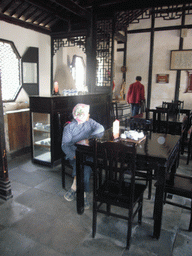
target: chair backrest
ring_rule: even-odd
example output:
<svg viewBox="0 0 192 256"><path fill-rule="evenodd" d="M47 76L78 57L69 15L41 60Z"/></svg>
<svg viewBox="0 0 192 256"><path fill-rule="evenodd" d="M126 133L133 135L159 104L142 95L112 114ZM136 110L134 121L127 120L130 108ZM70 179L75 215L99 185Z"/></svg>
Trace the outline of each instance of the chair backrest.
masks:
<svg viewBox="0 0 192 256"><path fill-rule="evenodd" d="M153 130L154 128L156 132L163 133L168 133L169 125L169 117L170 113L169 110L165 109L156 109L153 113Z"/></svg>
<svg viewBox="0 0 192 256"><path fill-rule="evenodd" d="M169 131L169 117L170 113L168 109L164 108L159 108L157 109L147 109L146 116L146 117L149 116L150 112L153 114L153 132L160 133L168 133Z"/></svg>
<svg viewBox="0 0 192 256"><path fill-rule="evenodd" d="M185 118L183 121L181 136L181 142L183 138L184 141L185 140L186 140L188 136L189 130L191 130L192 124L192 117L190 114L190 116Z"/></svg>
<svg viewBox="0 0 192 256"><path fill-rule="evenodd" d="M139 118L135 118L134 117L130 118L127 122L128 127L129 126L131 130L144 131L144 132L151 131L152 129L152 120L150 120Z"/></svg>
<svg viewBox="0 0 192 256"><path fill-rule="evenodd" d="M183 109L184 107L184 101L177 100L179 101L174 101L174 103L176 103L179 109Z"/></svg>
<svg viewBox="0 0 192 256"><path fill-rule="evenodd" d="M116 119L120 119L118 117L118 109L117 102L111 102L110 109L110 114L111 120L112 122L116 120Z"/></svg>
<svg viewBox="0 0 192 256"><path fill-rule="evenodd" d="M116 194L121 195L127 183L125 181L124 177L126 170L130 175L130 179L131 193L130 197L132 197L134 192L135 177L136 163L136 143L125 144L122 142L110 142L98 143L95 139L94 146L94 170L93 175L94 173L94 196L96 196L98 190L105 182L105 190L111 190L111 193L115 195ZM110 187L108 189L106 184L109 184ZM130 198L132 202L133 198ZM114 202L108 202L112 204ZM110 197L111 198L114 196Z"/></svg>
<svg viewBox="0 0 192 256"><path fill-rule="evenodd" d="M167 102L163 101L162 104L162 108L166 108L170 110L168 111L172 114L174 114L178 112L179 110L184 108L184 101L179 101L179 100L177 101Z"/></svg>

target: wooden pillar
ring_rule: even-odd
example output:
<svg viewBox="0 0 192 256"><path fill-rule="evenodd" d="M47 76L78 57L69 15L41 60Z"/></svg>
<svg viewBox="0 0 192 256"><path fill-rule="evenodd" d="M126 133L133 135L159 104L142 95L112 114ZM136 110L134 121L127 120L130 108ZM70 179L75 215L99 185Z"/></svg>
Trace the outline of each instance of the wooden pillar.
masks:
<svg viewBox="0 0 192 256"><path fill-rule="evenodd" d="M126 59L127 61L127 28L125 31L125 35L124 50L123 65L125 68L127 64L127 63ZM123 72L123 79L126 83L126 72Z"/></svg>
<svg viewBox="0 0 192 256"><path fill-rule="evenodd" d="M150 108L151 98L152 82L152 76L153 60L154 43L154 31L155 19L154 8L152 11L151 30L150 47L150 54L149 63L148 80L148 84L147 101L147 108Z"/></svg>
<svg viewBox="0 0 192 256"><path fill-rule="evenodd" d="M50 96L52 94L53 90L53 64L54 50L54 40L51 36L51 76L50 80L51 78L50 83Z"/></svg>
<svg viewBox="0 0 192 256"><path fill-rule="evenodd" d="M180 82L181 74L181 70L177 70L176 77L175 93L174 101L175 99L175 101L179 100L179 96ZM181 38L182 29L181 27L180 32L180 39L179 46L179 50L182 50L183 48L183 41L184 41L182 37ZM182 28L185 24L185 6L183 6L182 20L181 22Z"/></svg>
<svg viewBox="0 0 192 256"><path fill-rule="evenodd" d="M110 91L111 97L112 99L112 94L113 82L115 73L114 68L114 49L115 41L114 43L115 38L114 40L115 34L115 27L116 19L114 14L113 13L112 26L112 44L111 59L111 82L110 80L111 86L110 85L111 90Z"/></svg>
<svg viewBox="0 0 192 256"><path fill-rule="evenodd" d="M1 79L0 81L0 198L2 198L6 200L12 198L11 187L11 185L8 176L8 170L7 159L7 155L5 146L5 142L4 125L3 106L2 100L1 87Z"/></svg>

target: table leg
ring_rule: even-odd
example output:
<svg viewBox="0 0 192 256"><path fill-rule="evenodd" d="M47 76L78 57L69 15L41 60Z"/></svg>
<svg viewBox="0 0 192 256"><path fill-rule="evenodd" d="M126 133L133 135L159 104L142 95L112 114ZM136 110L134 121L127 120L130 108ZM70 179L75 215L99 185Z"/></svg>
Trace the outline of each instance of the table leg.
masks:
<svg viewBox="0 0 192 256"><path fill-rule="evenodd" d="M76 150L76 174L77 190L76 194L77 198L76 197L77 209L77 213L79 214L83 214L84 212L84 177L83 162L83 153L79 153L81 152L78 150Z"/></svg>
<svg viewBox="0 0 192 256"><path fill-rule="evenodd" d="M155 196L154 213L154 226L153 237L158 239L160 236L162 220L163 206L164 189L165 183L165 170L166 169L162 168L157 172L157 179L156 192Z"/></svg>

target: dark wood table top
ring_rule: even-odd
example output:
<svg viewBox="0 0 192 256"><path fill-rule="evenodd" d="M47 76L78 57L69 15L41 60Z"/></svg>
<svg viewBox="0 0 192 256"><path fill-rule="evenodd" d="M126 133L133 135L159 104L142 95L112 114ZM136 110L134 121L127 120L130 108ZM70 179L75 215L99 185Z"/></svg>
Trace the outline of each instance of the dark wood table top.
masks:
<svg viewBox="0 0 192 256"><path fill-rule="evenodd" d="M146 139L139 143L137 147L137 154L141 157L147 157L154 161L155 163L158 159L158 162L164 164L168 159L175 146L180 140L180 136L178 135L164 134L158 133L148 132L146 136ZM97 138L97 141L102 142L110 141L128 143L127 141L120 138L114 140L112 132L112 128L111 128L100 134L94 136L86 140L76 143L77 148L79 148L87 150L91 152L91 145L93 138ZM125 129L121 129L120 134L124 132Z"/></svg>

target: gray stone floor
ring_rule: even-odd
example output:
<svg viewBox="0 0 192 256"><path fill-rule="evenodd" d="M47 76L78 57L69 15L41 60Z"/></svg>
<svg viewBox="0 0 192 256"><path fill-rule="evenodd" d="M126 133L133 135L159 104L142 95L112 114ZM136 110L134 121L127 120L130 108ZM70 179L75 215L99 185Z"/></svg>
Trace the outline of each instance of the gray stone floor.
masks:
<svg viewBox="0 0 192 256"><path fill-rule="evenodd" d="M0 199L0 256L24 256L28 255L41 256L59 256L63 255L84 256L92 256L96 255L103 256L113 256L140 255L153 256L157 255L161 256L187 256L192 255L192 233L187 231L189 223L190 216L188 211L168 205L164 205L164 210L161 236L159 240L152 238L153 228L153 210L155 189L153 187L153 195L151 200L147 200L147 190L145 196L143 214L143 221L141 226L137 225L136 219L133 227L131 247L128 252L125 248L127 225L126 221L117 219L99 214L98 218L97 233L94 239L91 238L92 223L92 209L86 210L82 216L76 213L76 202L67 202L63 197L65 190L62 189L61 182L61 165L51 168L32 164L30 158L30 153L19 157L14 158L8 161L9 173L9 178L11 182L13 198L6 201ZM192 160L188 166L186 164L186 156L181 156L180 165L178 172L191 173ZM71 177L67 176L66 183L68 189L72 181ZM184 203L188 204L190 203L187 199ZM173 200L182 200L174 197ZM90 200L92 195L90 192Z"/></svg>

